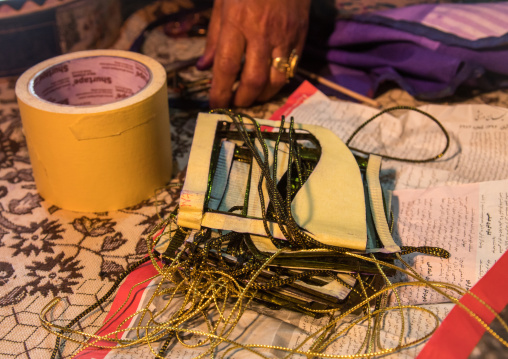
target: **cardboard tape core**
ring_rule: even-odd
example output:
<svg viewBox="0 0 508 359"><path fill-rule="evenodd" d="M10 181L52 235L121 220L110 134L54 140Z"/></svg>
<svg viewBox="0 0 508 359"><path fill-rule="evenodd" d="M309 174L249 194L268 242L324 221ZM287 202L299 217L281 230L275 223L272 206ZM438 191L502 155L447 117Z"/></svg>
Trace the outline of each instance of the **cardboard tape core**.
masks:
<svg viewBox="0 0 508 359"><path fill-rule="evenodd" d="M132 96L144 89L151 82L152 74L148 67L132 59L110 56L97 56L74 59L57 64L46 69L37 74L29 83L29 90L35 96L45 101L63 105L80 106L99 105L113 103Z"/></svg>

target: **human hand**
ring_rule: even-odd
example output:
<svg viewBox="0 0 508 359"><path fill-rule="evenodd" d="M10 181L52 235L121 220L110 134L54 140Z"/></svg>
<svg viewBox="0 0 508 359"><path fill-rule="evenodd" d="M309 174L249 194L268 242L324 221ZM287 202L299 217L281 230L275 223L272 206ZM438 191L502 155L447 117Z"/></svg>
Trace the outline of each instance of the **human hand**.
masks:
<svg viewBox="0 0 508 359"><path fill-rule="evenodd" d="M198 62L197 67L202 70L213 66L213 76L210 94L210 108L228 107L233 99L233 106L246 107L257 101L265 101L275 95L286 82L286 74L271 66L272 59L278 57L288 58L294 48L299 56L303 50L308 24L310 0L216 0L214 6L209 26L205 53ZM240 83L235 93L233 93L233 86L241 70Z"/></svg>

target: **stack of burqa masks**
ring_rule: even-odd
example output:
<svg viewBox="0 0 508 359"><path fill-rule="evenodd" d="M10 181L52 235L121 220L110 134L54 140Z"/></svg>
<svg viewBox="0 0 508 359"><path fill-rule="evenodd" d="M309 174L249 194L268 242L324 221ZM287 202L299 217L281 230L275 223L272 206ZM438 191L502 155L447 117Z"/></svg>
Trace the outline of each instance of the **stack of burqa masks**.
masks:
<svg viewBox="0 0 508 359"><path fill-rule="evenodd" d="M199 114L184 185L181 195L177 222L179 229L161 256L170 262L182 251L186 258L194 258L233 276L240 283L247 284L256 271L273 256L269 263L264 265L250 285L256 291L255 300L307 313L335 308L345 310L357 304L380 289L384 283L383 274L392 275L394 270L363 258L374 258L390 264L401 249L393 240L390 231L390 193L382 191L379 179L381 157L372 154L369 158L354 156L347 146L331 131L320 126L297 124L292 121L276 121L257 120L227 111L217 114ZM434 248L434 254L446 256L445 252ZM196 262L190 266L195 269L200 265ZM402 248L405 253L416 249Z"/></svg>

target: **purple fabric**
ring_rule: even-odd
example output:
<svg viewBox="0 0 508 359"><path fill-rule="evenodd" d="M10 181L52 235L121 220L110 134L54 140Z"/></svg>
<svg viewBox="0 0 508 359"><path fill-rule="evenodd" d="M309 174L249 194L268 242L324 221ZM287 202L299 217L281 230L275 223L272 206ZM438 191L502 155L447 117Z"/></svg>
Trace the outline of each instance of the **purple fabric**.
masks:
<svg viewBox="0 0 508 359"><path fill-rule="evenodd" d="M483 50L477 50L456 46L452 46L414 34L380 25L352 21L343 21L339 20L325 47L308 48L314 56L322 56L328 61L328 67L323 75L332 80L355 91L368 95L373 95L384 81L393 81L417 98L429 100L451 96L461 84L490 90L495 87L508 87L508 46ZM494 72L498 77L491 76Z"/></svg>
<svg viewBox="0 0 508 359"><path fill-rule="evenodd" d="M380 25L421 36L453 46L457 46L475 49L484 49L508 45L508 1L499 3L457 4L418 5L405 8L395 9L360 15L354 17L354 21Z"/></svg>
<svg viewBox="0 0 508 359"><path fill-rule="evenodd" d="M411 6L403 8L386 10L375 13L375 16L383 17L395 21L418 24L422 24L430 28L434 28L463 38L467 38L471 40L505 35L508 31L508 2L490 3L462 4L426 4Z"/></svg>
<svg viewBox="0 0 508 359"><path fill-rule="evenodd" d="M441 43L422 36L414 35L410 33L395 29L383 26L378 26L374 24L369 24L353 21L341 20L337 21L333 32L326 42L329 47L341 47L352 46L356 47L362 44L372 44L390 42L407 42L416 43L433 50L437 49Z"/></svg>
<svg viewBox="0 0 508 359"><path fill-rule="evenodd" d="M390 18L394 20L400 21L400 20L417 22L421 22L428 14L434 10L437 5L435 4L422 4L418 5L410 6L402 8L385 10L377 13L378 15Z"/></svg>

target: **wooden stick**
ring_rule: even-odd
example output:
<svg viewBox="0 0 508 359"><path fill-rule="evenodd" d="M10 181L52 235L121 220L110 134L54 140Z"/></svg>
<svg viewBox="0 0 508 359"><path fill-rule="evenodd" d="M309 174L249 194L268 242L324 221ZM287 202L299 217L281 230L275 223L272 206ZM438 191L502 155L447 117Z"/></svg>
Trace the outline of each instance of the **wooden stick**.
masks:
<svg viewBox="0 0 508 359"><path fill-rule="evenodd" d="M357 100L377 108L381 107L380 103L372 99L355 92L328 80L325 78L300 68L298 68L297 72L326 86L330 88L346 95Z"/></svg>

